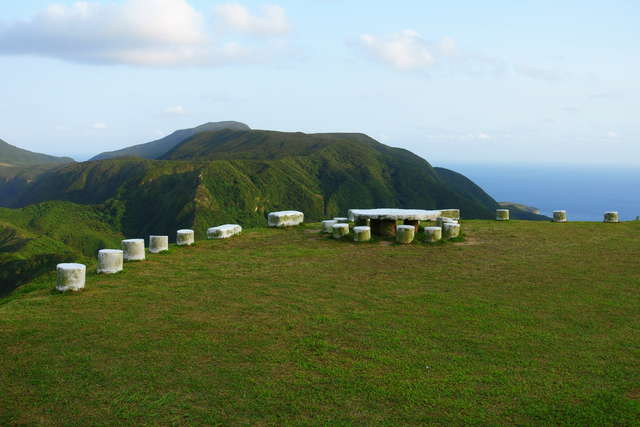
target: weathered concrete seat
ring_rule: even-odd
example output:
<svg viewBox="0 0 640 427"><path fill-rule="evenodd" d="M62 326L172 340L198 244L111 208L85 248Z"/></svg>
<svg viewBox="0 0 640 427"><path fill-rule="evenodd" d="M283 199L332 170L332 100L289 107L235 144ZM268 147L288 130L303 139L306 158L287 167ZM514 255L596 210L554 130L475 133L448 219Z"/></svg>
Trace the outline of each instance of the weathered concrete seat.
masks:
<svg viewBox="0 0 640 427"><path fill-rule="evenodd" d="M499 221L509 221L510 219L510 213L509 209L497 209L496 212L496 220Z"/></svg>
<svg viewBox="0 0 640 427"><path fill-rule="evenodd" d="M169 249L169 236L149 236L149 252L155 254L170 250Z"/></svg>
<svg viewBox="0 0 640 427"><path fill-rule="evenodd" d="M616 211L610 211L604 213L604 222L607 223L619 223L620 221L619 217L619 213Z"/></svg>
<svg viewBox="0 0 640 427"><path fill-rule="evenodd" d="M557 211L553 211L553 222L562 223L567 222L567 214L566 210L555 210Z"/></svg>
<svg viewBox="0 0 640 427"><path fill-rule="evenodd" d="M448 217L443 217L441 216L436 220L436 224L437 226L442 228L445 222L446 223L458 223L458 220Z"/></svg>
<svg viewBox="0 0 640 427"><path fill-rule="evenodd" d="M194 244L195 242L195 234L193 230L187 229L181 229L183 230L178 230L177 233L176 244L179 246L189 246Z"/></svg>
<svg viewBox="0 0 640 427"><path fill-rule="evenodd" d="M104 249L98 252L98 261L97 274L114 274L123 271L124 253L122 250Z"/></svg>
<svg viewBox="0 0 640 427"><path fill-rule="evenodd" d="M242 232L242 226L235 224L226 224L216 227L212 227L207 230L207 235L208 239L225 239L230 238L239 234Z"/></svg>
<svg viewBox="0 0 640 427"><path fill-rule="evenodd" d="M86 277L86 266L82 264L70 263L57 264L57 277L56 290L61 292L74 291L79 291L85 287Z"/></svg>
<svg viewBox="0 0 640 427"><path fill-rule="evenodd" d="M460 236L460 224L456 223L446 222L448 223L444 223L442 231L442 238L446 240L456 238Z"/></svg>
<svg viewBox="0 0 640 427"><path fill-rule="evenodd" d="M371 240L371 228L368 226L357 226L353 228L354 237L354 241L359 242L367 242Z"/></svg>
<svg viewBox="0 0 640 427"><path fill-rule="evenodd" d="M297 211L283 211L279 212L273 212L268 214L268 226L270 227L281 228L297 226L304 222L304 213Z"/></svg>
<svg viewBox="0 0 640 427"><path fill-rule="evenodd" d="M334 220L335 220L339 223L348 223L350 221L349 218L343 217L335 217Z"/></svg>
<svg viewBox="0 0 640 427"><path fill-rule="evenodd" d="M349 225L344 223L337 223L332 226L333 234L333 238L338 239L348 235L349 233Z"/></svg>
<svg viewBox="0 0 640 427"><path fill-rule="evenodd" d="M325 233L329 234L333 232L333 225L338 223L338 221L334 220L326 220L322 221L322 232Z"/></svg>
<svg viewBox="0 0 640 427"><path fill-rule="evenodd" d="M439 227L425 227L424 230L425 236L425 240L430 243L434 243L439 241L442 240L442 227L437 226Z"/></svg>
<svg viewBox="0 0 640 427"><path fill-rule="evenodd" d="M124 253L124 261L140 261L145 260L145 243L144 239L128 239L122 241L122 249Z"/></svg>
<svg viewBox="0 0 640 427"><path fill-rule="evenodd" d="M396 228L396 239L397 243L406 244L412 243L415 237L416 231L416 227L412 225L398 225Z"/></svg>
<svg viewBox="0 0 640 427"><path fill-rule="evenodd" d="M440 211L440 216L450 218L456 220L460 220L461 216L460 213L460 209L444 209Z"/></svg>

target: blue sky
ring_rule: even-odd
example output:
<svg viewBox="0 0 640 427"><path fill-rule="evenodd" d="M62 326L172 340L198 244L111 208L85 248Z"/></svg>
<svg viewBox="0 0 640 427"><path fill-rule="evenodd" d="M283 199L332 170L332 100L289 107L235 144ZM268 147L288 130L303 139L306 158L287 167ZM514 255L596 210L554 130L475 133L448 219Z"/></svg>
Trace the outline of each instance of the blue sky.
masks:
<svg viewBox="0 0 640 427"><path fill-rule="evenodd" d="M640 165L640 123L637 118L640 95L639 1L412 1L393 2L349 0L244 1L178 0L69 1L25 0L0 4L0 96L0 138L27 149L83 159L103 151L150 141L176 130L210 121L239 120L254 128L311 132L337 131L364 132L389 145L407 148L435 163L560 163Z"/></svg>

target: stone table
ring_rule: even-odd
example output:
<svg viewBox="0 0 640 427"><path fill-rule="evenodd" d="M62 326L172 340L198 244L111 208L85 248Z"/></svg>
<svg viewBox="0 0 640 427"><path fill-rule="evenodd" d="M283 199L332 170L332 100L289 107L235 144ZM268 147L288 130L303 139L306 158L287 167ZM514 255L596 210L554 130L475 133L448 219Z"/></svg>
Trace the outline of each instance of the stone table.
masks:
<svg viewBox="0 0 640 427"><path fill-rule="evenodd" d="M362 222L369 221L372 233L376 235L390 237L395 236L396 232L396 225L398 221L403 221L405 225L412 225L416 228L416 232L420 221L436 221L439 217L446 216L459 216L459 211L454 209L440 210L425 210L403 209L353 209L349 211L349 217L353 219L358 225Z"/></svg>

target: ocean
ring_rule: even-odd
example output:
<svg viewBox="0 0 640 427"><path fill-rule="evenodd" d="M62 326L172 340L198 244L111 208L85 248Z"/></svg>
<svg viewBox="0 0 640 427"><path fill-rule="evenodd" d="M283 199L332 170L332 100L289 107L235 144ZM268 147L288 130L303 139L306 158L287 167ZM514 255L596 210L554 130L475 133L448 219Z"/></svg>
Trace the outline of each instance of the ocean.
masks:
<svg viewBox="0 0 640 427"><path fill-rule="evenodd" d="M468 177L490 194L495 200L520 203L540 209L542 214L550 216L553 210L567 210L568 220L589 221L602 221L604 211L619 211L622 220L632 220L640 215L640 168L601 166L557 166L451 164L442 166L461 173Z"/></svg>

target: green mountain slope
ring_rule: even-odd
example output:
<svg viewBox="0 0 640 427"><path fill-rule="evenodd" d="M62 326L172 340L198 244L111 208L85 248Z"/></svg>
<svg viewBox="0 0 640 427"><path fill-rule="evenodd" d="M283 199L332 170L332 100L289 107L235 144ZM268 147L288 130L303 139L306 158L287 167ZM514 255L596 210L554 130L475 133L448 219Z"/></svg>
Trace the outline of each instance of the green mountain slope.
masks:
<svg viewBox="0 0 640 427"><path fill-rule="evenodd" d="M456 191L441 179L429 163L408 151L386 146L364 135L354 134L324 134L320 135L259 131L225 131L202 133L184 142L164 156L165 160L117 159L70 165L45 174L24 194L14 202L13 206L21 206L53 199L88 204L109 203L122 209L122 229L126 234L145 233L173 233L177 227L194 227L200 233L213 224L232 221L248 225L264 225L266 212L281 209L296 209L304 211L310 221L345 214L349 208L360 207L460 208L466 217L491 218L493 213L480 203Z"/></svg>
<svg viewBox="0 0 640 427"><path fill-rule="evenodd" d="M37 165L50 164L61 164L74 162L73 159L66 157L57 157L39 153L36 153L13 146L0 139L0 168L5 168Z"/></svg>
<svg viewBox="0 0 640 427"><path fill-rule="evenodd" d="M199 133L207 131L216 131L224 129L245 130L251 129L243 123L231 121L208 123L194 128L179 130L166 137L151 142L130 147L115 151L101 153L90 160L101 160L114 158L133 157L139 157L147 159L156 159L162 156L177 145Z"/></svg>
<svg viewBox="0 0 640 427"><path fill-rule="evenodd" d="M453 188L460 193L488 208L493 210L505 207L496 201L480 187L468 178L457 172L445 168L437 167L435 169L439 176ZM526 209L519 207L523 205L512 204L508 207L511 211L511 219L536 220L550 220L550 218L543 215L537 214Z"/></svg>
<svg viewBox="0 0 640 427"><path fill-rule="evenodd" d="M82 260L87 257L93 258L99 249L107 247L119 248L122 235L118 230L118 212L107 206L91 206L79 205L67 202L54 201L30 206L22 209L12 209L0 208L0 296L7 294L21 284L55 268L56 263Z"/></svg>

